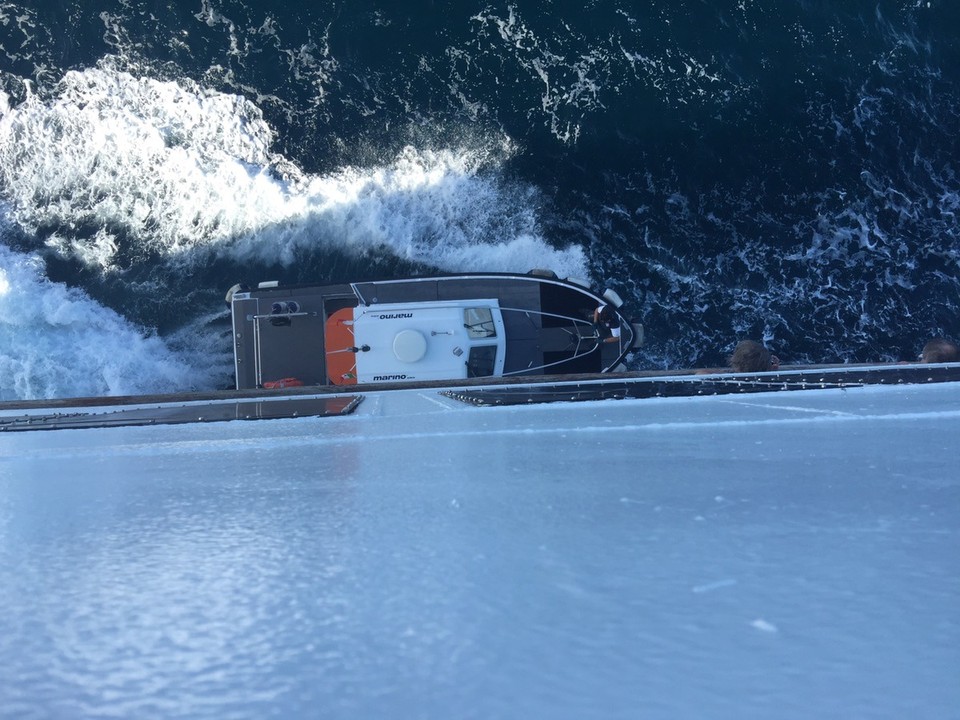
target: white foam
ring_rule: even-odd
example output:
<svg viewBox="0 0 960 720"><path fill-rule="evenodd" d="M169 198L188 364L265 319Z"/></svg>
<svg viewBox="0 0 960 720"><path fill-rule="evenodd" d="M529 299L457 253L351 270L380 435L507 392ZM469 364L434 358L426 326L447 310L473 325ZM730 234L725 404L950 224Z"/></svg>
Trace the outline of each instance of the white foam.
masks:
<svg viewBox="0 0 960 720"><path fill-rule="evenodd" d="M210 386L216 382L215 375L224 369L212 367L207 356L191 363L170 349L160 338L139 330L113 311L98 304L81 291L48 280L42 276L43 262L35 256L15 253L0 246L0 400L135 394L178 391Z"/></svg>
<svg viewBox="0 0 960 720"><path fill-rule="evenodd" d="M106 66L67 73L52 97L30 94L17 106L0 96L0 183L7 202L2 214L23 236L41 238L47 248L103 271L160 261L202 267L213 254L248 263L292 264L299 258L333 249L350 253L385 252L444 270L524 271L547 266L562 276L587 276L585 255L581 247L555 250L540 236L535 209L538 203L531 187L504 182L497 170L511 148L501 137L488 147L406 148L395 157L374 167L346 167L327 175L309 175L271 149L275 136L255 105L242 97L209 91L185 80L175 83L135 77ZM40 259L11 252L1 245L0 399L130 394L222 386L230 348L213 350L203 317L165 341L140 330L82 293L45 280Z"/></svg>
<svg viewBox="0 0 960 720"><path fill-rule="evenodd" d="M209 251L245 260L291 263L302 254L331 247L357 253L382 250L445 270L526 271L533 267L550 267L562 276L586 276L586 259L581 247L555 250L539 235L535 198L530 187L504 182L497 171L508 151L500 137L487 147L407 148L396 157L374 167L348 167L327 175L308 175L271 149L275 136L257 106L245 98L206 90L184 79L177 83L137 77L105 67L67 72L54 97L45 100L35 95L0 117L0 180L13 205L12 217L29 235L45 229L48 246L106 271L131 257L157 256L189 263L202 262L202 252Z"/></svg>

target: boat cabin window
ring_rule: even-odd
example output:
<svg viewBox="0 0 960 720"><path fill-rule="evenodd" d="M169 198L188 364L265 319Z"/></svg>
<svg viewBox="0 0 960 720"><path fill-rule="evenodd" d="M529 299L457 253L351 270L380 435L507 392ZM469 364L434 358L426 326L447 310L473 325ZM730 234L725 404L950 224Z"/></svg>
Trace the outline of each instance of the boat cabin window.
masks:
<svg viewBox="0 0 960 720"><path fill-rule="evenodd" d="M491 309L486 307L475 307L464 309L464 325L468 332L468 336L472 339L496 337L496 330Z"/></svg>
<svg viewBox="0 0 960 720"><path fill-rule="evenodd" d="M486 377L494 375L497 350L497 345L484 345L482 346L474 346L470 350L467 362L467 377Z"/></svg>

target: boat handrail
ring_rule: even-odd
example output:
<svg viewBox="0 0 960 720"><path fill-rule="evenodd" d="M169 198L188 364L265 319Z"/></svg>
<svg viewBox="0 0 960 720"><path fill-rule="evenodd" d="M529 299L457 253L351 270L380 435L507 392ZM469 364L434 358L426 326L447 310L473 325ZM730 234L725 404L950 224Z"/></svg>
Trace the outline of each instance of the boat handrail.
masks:
<svg viewBox="0 0 960 720"><path fill-rule="evenodd" d="M351 283L349 284L355 295L363 306L368 307L370 306L370 303L365 299L358 286L358 283Z"/></svg>
<svg viewBox="0 0 960 720"><path fill-rule="evenodd" d="M276 318L287 318L307 316L317 316L318 312L310 312L300 311L302 312L288 313L281 313L261 314L249 316L252 319L256 320Z"/></svg>

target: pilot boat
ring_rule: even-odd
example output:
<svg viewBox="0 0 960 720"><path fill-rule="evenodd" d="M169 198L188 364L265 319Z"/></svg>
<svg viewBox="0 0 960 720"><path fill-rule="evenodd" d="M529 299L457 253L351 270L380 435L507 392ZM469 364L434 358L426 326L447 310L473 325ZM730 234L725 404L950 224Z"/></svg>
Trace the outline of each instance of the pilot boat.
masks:
<svg viewBox="0 0 960 720"><path fill-rule="evenodd" d="M302 385L354 385L360 383L398 383L475 378L603 373L622 368L627 354L642 342L643 326L631 322L622 310L623 302L615 291L594 292L585 281L560 278L550 271L536 270L526 274L476 273L319 285L283 285L275 281L260 282L255 288L237 284L228 291L226 301L231 310L237 390ZM607 305L612 320L596 322L597 311Z"/></svg>

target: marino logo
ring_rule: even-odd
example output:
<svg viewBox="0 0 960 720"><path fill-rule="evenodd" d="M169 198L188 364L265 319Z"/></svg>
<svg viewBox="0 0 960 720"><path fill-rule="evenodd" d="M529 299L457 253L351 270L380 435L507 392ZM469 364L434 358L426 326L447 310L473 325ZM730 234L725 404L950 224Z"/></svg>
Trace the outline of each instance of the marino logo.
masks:
<svg viewBox="0 0 960 720"><path fill-rule="evenodd" d="M392 319L399 319L412 318L414 313L404 313L402 312L400 313L382 314L376 317L381 320Z"/></svg>
<svg viewBox="0 0 960 720"><path fill-rule="evenodd" d="M397 374L395 375L378 375L373 377L373 382L379 381L402 380L407 379L407 375L403 374Z"/></svg>

